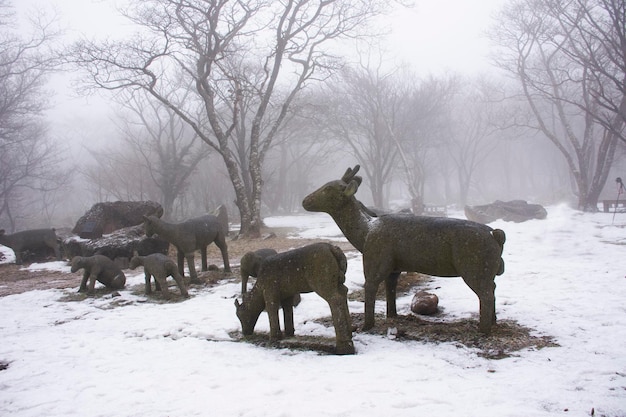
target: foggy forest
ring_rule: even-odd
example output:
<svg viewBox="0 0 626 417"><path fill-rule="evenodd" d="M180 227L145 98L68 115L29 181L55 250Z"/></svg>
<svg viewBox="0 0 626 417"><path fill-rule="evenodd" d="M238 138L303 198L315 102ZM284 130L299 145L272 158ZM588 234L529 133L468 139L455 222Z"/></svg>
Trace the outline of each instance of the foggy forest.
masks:
<svg viewBox="0 0 626 417"><path fill-rule="evenodd" d="M179 220L211 211L223 203L243 235L258 236L264 216L301 212L302 198L324 181L340 176L347 167L360 164L363 177L362 200L382 210L414 209L419 204L460 207L502 200L522 200L542 204L566 203L579 211L597 211L601 200L620 198L615 179L624 174L626 131L626 4L621 0L507 0L492 14L483 34L489 43L489 69L470 74L452 71L428 72L391 54L384 41L394 25L389 16L407 7L420 14L420 2L375 0L279 1L128 0L116 10L123 25L104 36L69 36L54 10L16 9L13 1L0 0L0 228L13 231L37 227L71 227L78 217L98 201L149 200L162 204L165 218ZM64 111L54 83L66 79L72 94L92 100L95 112L102 112L101 122L55 129L54 117ZM94 136L105 139L77 142Z"/></svg>

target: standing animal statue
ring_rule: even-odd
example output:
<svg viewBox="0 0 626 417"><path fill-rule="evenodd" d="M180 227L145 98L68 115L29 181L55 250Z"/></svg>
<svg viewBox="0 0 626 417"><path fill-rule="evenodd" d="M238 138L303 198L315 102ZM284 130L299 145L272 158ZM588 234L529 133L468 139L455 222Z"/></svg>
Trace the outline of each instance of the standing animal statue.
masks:
<svg viewBox="0 0 626 417"><path fill-rule="evenodd" d="M217 217L212 215L205 215L177 223L170 223L153 216L144 216L144 226L146 235L150 237L156 234L169 242L177 248L177 260L179 273L184 276L184 262L186 258L192 283L199 283L194 261L194 252L200 249L202 261L202 271L208 271L207 256L207 246L213 243L221 250L225 272L231 272L226 241L226 232Z"/></svg>
<svg viewBox="0 0 626 417"><path fill-rule="evenodd" d="M113 289L123 289L125 285L126 279L125 275L121 269L117 264L107 257L102 255L95 255L88 257L75 256L71 262L71 272L74 273L81 269L84 269L83 277L78 292L82 292L87 291L88 294L94 294L95 290L95 284L96 280L100 282L108 288ZM89 287L86 286L89 279Z"/></svg>
<svg viewBox="0 0 626 417"><path fill-rule="evenodd" d="M11 248L15 254L15 264L22 265L22 252L29 250L34 250L49 247L54 251L57 261L61 261L60 247L58 239L54 228L49 229L36 229L26 230L10 234L5 234L5 229L0 229L0 244Z"/></svg>
<svg viewBox="0 0 626 417"><path fill-rule="evenodd" d="M172 276L180 290L182 297L189 297L188 292L184 281L184 277L179 273L176 263L167 256L160 253L156 253L143 256L136 254L132 257L128 266L132 271L142 264L144 270L145 278L145 294L152 294L151 277L154 277L156 291L161 291L165 299L169 299L170 295L166 280L168 276Z"/></svg>
<svg viewBox="0 0 626 417"><path fill-rule="evenodd" d="M261 263L267 257L278 254L276 250L269 248L263 248L252 252L248 252L242 256L240 263L241 285L241 292L243 296L247 291L247 283L250 276L257 278Z"/></svg>
<svg viewBox="0 0 626 417"><path fill-rule="evenodd" d="M396 317L396 290L398 278L401 272L414 272L443 277L461 277L479 298L480 306L479 330L485 334L489 334L496 320L495 307L495 276L504 273L504 263L502 256L505 234L502 230L467 220L396 214L377 216L367 209L354 197L363 179L355 174L360 170L358 165L353 169L349 168L341 179L329 182L306 197L301 205L308 211L328 213L333 219L353 246L362 253L365 279L365 317L363 329L368 330L374 326L374 312L376 293L380 284L385 281L386 287L387 317Z"/></svg>
<svg viewBox="0 0 626 417"><path fill-rule="evenodd" d="M264 259L258 272L257 280L251 291L243 295L243 302L235 301L236 312L242 326L242 334L251 335L261 312L265 309L268 314L270 326L270 341L282 338L278 310L282 306L283 310L286 336L292 336L295 332L293 318L293 297L302 293L315 292L329 303L336 336L336 344L335 349L337 354L355 354L355 349L352 340L352 326L347 301L348 288L344 285L347 260L340 248L326 243L317 243L277 254Z"/></svg>

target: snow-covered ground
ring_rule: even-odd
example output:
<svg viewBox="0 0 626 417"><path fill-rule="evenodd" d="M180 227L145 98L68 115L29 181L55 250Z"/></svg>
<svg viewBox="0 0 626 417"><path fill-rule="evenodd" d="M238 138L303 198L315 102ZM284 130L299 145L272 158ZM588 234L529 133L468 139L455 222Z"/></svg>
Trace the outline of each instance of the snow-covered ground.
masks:
<svg viewBox="0 0 626 417"><path fill-rule="evenodd" d="M476 351L456 345L398 341L370 334L355 333L356 356L337 356L283 349L269 349L231 339L230 334L240 328L233 303L241 288L235 280L195 292L184 302L158 304L125 290L116 298L106 296L78 301L62 301L76 289L36 291L0 298L0 361L9 365L0 372L0 416L360 416L589 416L594 408L596 416L626 416L626 214L617 214L614 225L611 214L582 214L561 206L548 207L548 219L517 224L500 222L491 225L506 230L505 274L497 278L497 317L514 320L556 340L560 347L523 350L515 356L497 360L479 357ZM476 316L479 301L460 278L437 278L432 285L448 318ZM297 335L333 336L333 330L311 320L329 315L328 305L315 294L307 294L295 312ZM265 219L270 226L298 226L301 235L337 238L341 234L326 214L307 215ZM349 253L348 286L355 290L364 283L360 255ZM130 285L143 282L141 271L128 271ZM411 298L398 299L399 312L407 315ZM264 312L255 329L264 333L270 329ZM53 263L34 267L70 270L65 264ZM362 303L350 302L351 312L363 312ZM384 312L384 302L377 303L377 309Z"/></svg>

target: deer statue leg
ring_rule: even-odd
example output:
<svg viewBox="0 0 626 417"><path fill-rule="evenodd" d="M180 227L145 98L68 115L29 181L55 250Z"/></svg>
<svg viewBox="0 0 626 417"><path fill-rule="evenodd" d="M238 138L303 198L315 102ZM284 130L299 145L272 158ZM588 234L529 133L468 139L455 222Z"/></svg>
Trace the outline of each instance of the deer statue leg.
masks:
<svg viewBox="0 0 626 417"><path fill-rule="evenodd" d="M179 288L182 296L184 297L188 297L189 296L185 281L183 276L180 275L176 270L172 268L171 272L171 276L173 277Z"/></svg>
<svg viewBox="0 0 626 417"><path fill-rule="evenodd" d="M197 283L201 282L199 281L195 267L194 252L190 252L190 253L185 254L185 258L186 258L189 270L190 277L192 283Z"/></svg>
<svg viewBox="0 0 626 417"><path fill-rule="evenodd" d="M479 299L480 307L479 331L486 335L490 334L493 325L496 321L495 304L495 286L494 277L489 277L482 275L470 277L462 277L466 283L475 293Z"/></svg>
<svg viewBox="0 0 626 417"><path fill-rule="evenodd" d="M164 298L166 299L170 299L170 295L168 287L166 281L166 277L165 277L161 275L154 275L155 285L156 285L160 286L161 292Z"/></svg>
<svg viewBox="0 0 626 417"><path fill-rule="evenodd" d="M384 264L383 265L384 260L374 257L368 257L365 253L363 256L364 263L365 285L365 315L363 329L365 331L374 327L375 323L375 308L376 296L380 283L390 277L392 272L391 268ZM394 297L393 305L395 310L395 299Z"/></svg>
<svg viewBox="0 0 626 417"><path fill-rule="evenodd" d="M355 350L352 338L352 323L347 302L347 294L348 290L345 285L341 285L336 293L331 295L327 300L330 307L336 336L336 354L341 355L354 354Z"/></svg>
<svg viewBox="0 0 626 417"><path fill-rule="evenodd" d="M294 318L293 313L293 297L289 298L281 301L281 304L283 311L285 334L285 336L289 337L294 336L295 332Z"/></svg>
<svg viewBox="0 0 626 417"><path fill-rule="evenodd" d="M231 272L229 261L227 245L225 241L225 239L218 239L215 241L216 247L217 245L220 250L222 255L224 266L224 272L228 272L227 273Z"/></svg>
<svg viewBox="0 0 626 417"><path fill-rule="evenodd" d="M378 287L378 283L373 281L366 278L364 287L365 297L365 306L363 330L365 331L369 330L373 328L375 323L375 307L376 295Z"/></svg>
<svg viewBox="0 0 626 417"><path fill-rule="evenodd" d="M207 253L207 248L205 245L204 247L200 249L201 255L201 263L202 271L206 271L208 270Z"/></svg>
<svg viewBox="0 0 626 417"><path fill-rule="evenodd" d="M396 291L398 280L400 273L398 272L393 272L387 277L385 281L386 295L386 299L387 311L386 316L392 318L397 317L396 296Z"/></svg>
<svg viewBox="0 0 626 417"><path fill-rule="evenodd" d="M269 321L270 327L270 340L277 340L282 339L282 333L280 329L279 313L280 301L273 301L267 302L266 300L266 310L268 314Z"/></svg>
<svg viewBox="0 0 626 417"><path fill-rule="evenodd" d="M86 269L85 268L83 275L80 286L79 287L79 292L86 291L87 289L87 284L89 276L89 271Z"/></svg>
<svg viewBox="0 0 626 417"><path fill-rule="evenodd" d="M147 294L148 295L152 293L151 280L151 275L148 273L146 272L144 273L145 277L145 294ZM155 286L158 285L155 279Z"/></svg>
<svg viewBox="0 0 626 417"><path fill-rule="evenodd" d="M184 275L184 263L185 255L184 251L179 248L177 248L177 260L178 270L181 275Z"/></svg>

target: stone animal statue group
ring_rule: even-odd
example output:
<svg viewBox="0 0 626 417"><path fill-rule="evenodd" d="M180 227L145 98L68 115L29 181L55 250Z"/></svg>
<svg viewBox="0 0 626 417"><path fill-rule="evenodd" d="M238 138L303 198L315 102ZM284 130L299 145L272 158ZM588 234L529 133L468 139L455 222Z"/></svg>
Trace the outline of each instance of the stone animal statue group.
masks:
<svg viewBox="0 0 626 417"><path fill-rule="evenodd" d="M504 273L503 248L506 234L501 230L468 220L418 216L410 214L391 214L377 215L354 197L363 179L357 175L360 166L348 169L341 179L329 182L304 198L302 205L306 211L329 213L350 243L362 254L365 285L365 315L363 330L367 331L375 326L374 311L376 293L381 283L385 282L387 317L396 317L396 291L398 279L402 272L414 272L443 277L461 277L479 298L479 330L487 335L496 321L495 302L495 277ZM242 301L234 301L244 336L252 334L261 312L267 310L270 326L270 341L284 337L280 329L279 308L283 310L285 335L292 336L294 332L293 308L300 302L300 294L314 292L329 304L336 335L336 354L355 354L352 338L352 324L347 302L348 290L344 283L347 266L346 257L339 247L326 243L317 243L280 253L270 248L247 253L241 259L241 285ZM163 254L135 255L129 263L132 270L142 264L145 273L146 293L151 293L151 276L155 281L156 289L161 290L165 298L170 297L165 279L172 275L184 297L189 295L183 275L183 261L187 261L191 283L198 280L194 262L194 252L200 249L203 271L207 270L207 246L214 242L221 252L226 273L230 272L226 236L227 232L216 216L206 215L178 223L169 223L155 216L143 217L146 236L159 235L177 248L177 264ZM79 290L93 292L96 279L111 289L123 289L126 279L123 272L112 260L100 255L72 258L72 272L85 269ZM53 247L56 240L48 231L40 230L18 236L0 233L0 243L13 248L17 252L35 241ZM256 277L254 287L247 292L248 276Z"/></svg>
<svg viewBox="0 0 626 417"><path fill-rule="evenodd" d="M157 253L140 256L136 252L130 261L129 267L134 270L139 266L143 266L145 277L145 294L152 294L151 280L154 279L156 291L161 291L164 298L169 299L170 295L166 280L170 276L174 279L183 297L188 297L187 283L184 278L184 261L187 261L191 283L200 283L195 267L194 252L199 249L201 255L202 271L208 271L207 252L207 246L214 242L221 252L224 263L224 272L231 272L226 241L227 230L217 217L213 215L205 215L177 223L167 222L155 216L144 216L144 227L146 235L150 237L156 234L176 247L178 264L173 262L170 258L163 254ZM78 292L86 291L90 294L94 293L95 282L98 281L107 287L113 289L120 289L124 287L126 278L120 267L110 259L101 255L96 255L89 257L73 257L71 271L75 272L84 268L83 278Z"/></svg>
<svg viewBox="0 0 626 417"><path fill-rule="evenodd" d="M156 290L161 292L166 299L170 297L166 281L167 277L172 276L179 288L182 296L188 297L187 285L183 278L184 260L186 259L189 267L191 282L198 282L194 261L194 252L200 249L202 260L202 271L208 270L207 259L207 246L215 242L222 254L225 272L231 272L226 241L227 230L221 219L214 215L205 215L178 223L169 223L155 216L144 216L144 229L148 237L158 234L177 248L178 265L166 256L158 253L141 256L136 253L130 260L130 268L134 269L140 265L144 268L147 295L152 292L151 279L154 278ZM76 256L71 259L71 273L83 270L83 275L78 291L94 294L96 280L110 289L117 290L124 288L127 278L119 265L106 256L97 254L89 257ZM15 252L16 264L22 264L22 255L24 251L45 248L54 250L56 260L62 260L59 240L54 229L31 229L7 235L4 230L0 230L0 244L9 247Z"/></svg>
<svg viewBox="0 0 626 417"><path fill-rule="evenodd" d="M504 273L503 248L506 233L482 224L460 219L427 217L404 214L376 215L354 197L363 179L356 175L360 166L348 169L341 179L327 183L304 198L302 205L308 211L329 213L350 243L362 254L365 279L365 317L363 330L368 330L375 326L374 309L376 293L382 281L386 286L387 317L396 317L396 291L398 279L402 272L414 272L443 277L461 277L479 298L480 310L479 331L489 335L496 320L495 305L495 277ZM279 327L278 309L283 308L286 335L293 335L293 316L294 294L314 291L329 303L336 334L336 354L351 354L355 352L351 332L351 321L347 305L347 289L344 284L347 262L344 254L337 246L321 243L277 254L267 249L246 254L241 261L243 302L234 301L244 335L251 334L261 312L266 308L270 322L270 340L283 337ZM250 293L246 291L248 275L257 277L257 281Z"/></svg>

